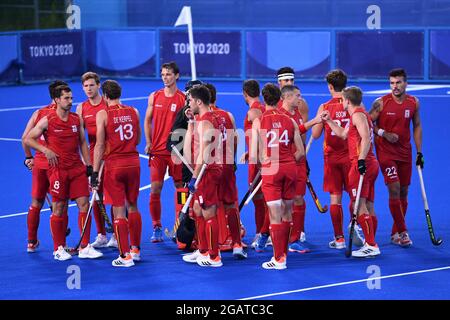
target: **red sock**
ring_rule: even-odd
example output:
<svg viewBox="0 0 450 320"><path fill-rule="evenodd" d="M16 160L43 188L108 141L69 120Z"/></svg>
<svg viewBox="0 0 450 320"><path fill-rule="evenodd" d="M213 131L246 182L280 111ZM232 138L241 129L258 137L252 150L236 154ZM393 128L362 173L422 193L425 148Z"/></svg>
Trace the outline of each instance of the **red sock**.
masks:
<svg viewBox="0 0 450 320"><path fill-rule="evenodd" d="M374 233L374 238L376 235L378 225L378 221L376 216L374 215L370 215L372 221Z"/></svg>
<svg viewBox="0 0 450 320"><path fill-rule="evenodd" d="M374 231L373 227L372 220L368 214L363 214L359 215L357 220L362 229L364 234L365 240L369 245L374 246L376 243L374 239Z"/></svg>
<svg viewBox="0 0 450 320"><path fill-rule="evenodd" d="M287 249L287 244L284 243L286 238L287 238L286 232L286 225L285 223L282 223L278 224L270 224L269 228L272 241L273 245L274 256L277 261L284 257L286 253L285 253Z"/></svg>
<svg viewBox="0 0 450 320"><path fill-rule="evenodd" d="M62 216L64 225L64 232L67 232L68 226L68 221L69 223L68 218L69 220L68 215L68 207L64 207ZM64 246L66 246L66 237L64 237Z"/></svg>
<svg viewBox="0 0 450 320"><path fill-rule="evenodd" d="M209 253L211 259L214 259L218 256L219 252L219 228L218 221L216 216L214 216L214 217L207 220L205 220L205 232L208 245L208 249Z"/></svg>
<svg viewBox="0 0 450 320"><path fill-rule="evenodd" d="M50 218L50 228L54 244L54 251L56 251L57 250L59 246L64 246L65 240L65 233L66 229L64 227L64 222L62 217L58 216L52 214Z"/></svg>
<svg viewBox="0 0 450 320"><path fill-rule="evenodd" d="M227 222L232 239L233 245L236 244L241 245L240 225L240 221L239 214L237 208L233 207L234 208L226 208L225 210L225 214L227 218Z"/></svg>
<svg viewBox="0 0 450 320"><path fill-rule="evenodd" d="M86 224L86 229L81 242L81 248L82 248L86 247L89 243L90 239L91 219L89 219L87 225ZM87 218L87 213L85 212L79 212L78 220L78 224L81 236L82 232L85 222Z"/></svg>
<svg viewBox="0 0 450 320"><path fill-rule="evenodd" d="M104 235L106 235L105 224L104 218L96 201L94 201L93 208L93 217L94 215L97 231L97 233Z"/></svg>
<svg viewBox="0 0 450 320"><path fill-rule="evenodd" d="M402 211L402 207L400 199L389 199L389 207L393 218L395 223L397 232L402 233L400 232L406 231L406 227L404 217Z"/></svg>
<svg viewBox="0 0 450 320"><path fill-rule="evenodd" d="M127 219L124 218L114 219L114 230L117 241L118 242L119 252L122 257L124 257L126 253L128 253L130 249L128 235L129 235L128 224Z"/></svg>
<svg viewBox="0 0 450 320"><path fill-rule="evenodd" d="M270 232L269 228L270 224L270 217L269 210L267 206L265 206L264 223L262 227L261 228L260 233L262 233L269 234Z"/></svg>
<svg viewBox="0 0 450 320"><path fill-rule="evenodd" d="M304 210L304 205L300 206L301 205L295 205L294 203L292 213L293 226L289 241L291 243L300 239L301 227L301 221L302 215L301 211ZM304 218L304 213L303 216Z"/></svg>
<svg viewBox="0 0 450 320"><path fill-rule="evenodd" d="M40 219L40 209L36 207L30 205L27 217L28 238L28 241L31 242L35 243L37 240L37 233L39 225Z"/></svg>
<svg viewBox="0 0 450 320"><path fill-rule="evenodd" d="M203 216L195 216L196 228L197 237L198 241L198 249L199 249L201 253L205 253L208 251L207 238L206 240L205 226L206 222Z"/></svg>
<svg viewBox="0 0 450 320"><path fill-rule="evenodd" d="M405 226L406 224L406 215L408 206L408 202L407 198L400 198L401 205L402 209L403 216L405 217ZM398 232L398 231L397 227L395 223L393 223L392 231L391 234L394 234Z"/></svg>
<svg viewBox="0 0 450 320"><path fill-rule="evenodd" d="M161 207L160 194L152 193L151 192L150 199L150 212L152 220L152 223L153 227L159 226L159 227L163 226L161 224Z"/></svg>
<svg viewBox="0 0 450 320"><path fill-rule="evenodd" d="M330 214L333 227L334 231L334 234L335 238L342 237L344 236L343 229L343 214L342 205L340 204L331 204L330 207Z"/></svg>
<svg viewBox="0 0 450 320"><path fill-rule="evenodd" d="M291 237L293 228L293 222L287 221L282 221L281 226L282 224L283 232L283 237L282 239L284 247L284 254L287 256L289 241Z"/></svg>
<svg viewBox="0 0 450 320"><path fill-rule="evenodd" d="M304 205L299 206L300 208L299 214L300 213L299 221L300 225L299 223L300 232L304 232L305 228L305 219L306 205L304 201L303 204Z"/></svg>
<svg viewBox="0 0 450 320"><path fill-rule="evenodd" d="M261 231L261 229L264 223L265 215L265 206L264 199L262 198L258 199L254 199L253 197L253 202L255 209L255 217L256 229L256 233L260 233Z"/></svg>
<svg viewBox="0 0 450 320"><path fill-rule="evenodd" d="M139 212L129 212L128 219L129 230L130 238L130 244L131 246L140 247L141 238L142 226L142 221L141 216Z"/></svg>

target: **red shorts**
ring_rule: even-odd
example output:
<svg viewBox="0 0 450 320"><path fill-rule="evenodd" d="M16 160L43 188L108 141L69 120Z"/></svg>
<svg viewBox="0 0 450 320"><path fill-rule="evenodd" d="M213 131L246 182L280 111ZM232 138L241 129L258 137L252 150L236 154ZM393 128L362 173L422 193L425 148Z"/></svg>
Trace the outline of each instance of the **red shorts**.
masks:
<svg viewBox="0 0 450 320"><path fill-rule="evenodd" d="M213 205L218 206L219 202L218 190L222 175L222 166L208 166L205 171L199 183L194 196L194 201L198 201L202 208L207 208Z"/></svg>
<svg viewBox="0 0 450 320"><path fill-rule="evenodd" d="M182 178L182 164L175 164L172 159L170 155L151 155L149 160L149 164L151 173L151 182L163 182L167 167L169 168L169 174L175 182L181 182Z"/></svg>
<svg viewBox="0 0 450 320"><path fill-rule="evenodd" d="M297 179L296 170L296 164L281 164L278 169L276 174L270 175L262 175L262 186L261 188L266 202L274 201L282 199L285 200L291 200L294 198L296 191L296 183Z"/></svg>
<svg viewBox="0 0 450 320"><path fill-rule="evenodd" d="M412 161L399 161L390 159L380 158L379 161L380 167L383 174L385 183L387 185L396 182L400 182L400 186L409 186L411 181L412 169Z"/></svg>
<svg viewBox="0 0 450 320"><path fill-rule="evenodd" d="M338 163L330 161L325 159L324 162L324 175L323 190L332 194L342 194L344 189L346 192L348 189L348 182L349 172L351 164L348 162L342 163Z"/></svg>
<svg viewBox="0 0 450 320"><path fill-rule="evenodd" d="M86 175L86 167L83 165L81 165L76 167L68 169L63 169L56 167L51 167L47 172L48 177L50 185L50 192L52 196L52 199L54 202L65 201L69 199L76 199L82 197L89 197L89 187L88 178Z"/></svg>
<svg viewBox="0 0 450 320"><path fill-rule="evenodd" d="M297 164L296 165L296 174L297 172L296 186L295 195L297 196L299 195L304 196L306 192L306 184L307 176L306 167L306 163L307 162L303 161Z"/></svg>
<svg viewBox="0 0 450 320"><path fill-rule="evenodd" d="M31 194L32 198L36 199L41 200L45 199L46 195L49 190L49 180L47 174L47 169L39 169L35 167L33 167L32 172L32 190Z"/></svg>
<svg viewBox="0 0 450 320"><path fill-rule="evenodd" d="M369 162L368 160L366 163L366 170L361 191L361 198L365 198L367 201L374 202L375 181L376 181L378 174L379 166L377 161L375 160ZM356 201L356 197L359 180L360 174L358 170L358 166L357 162L352 162L351 165L348 178L350 195L352 201Z"/></svg>
<svg viewBox="0 0 450 320"><path fill-rule="evenodd" d="M110 168L106 165L105 170L104 179L104 192L105 204L109 204L116 207L121 207L125 206L125 200L131 204L136 204L138 198L140 182L140 167L128 167Z"/></svg>
<svg viewBox="0 0 450 320"><path fill-rule="evenodd" d="M219 184L218 192L218 196L220 201L226 204L230 204L235 203L238 199L238 193L236 183L236 176L234 170L234 165L223 165L222 172L221 180Z"/></svg>

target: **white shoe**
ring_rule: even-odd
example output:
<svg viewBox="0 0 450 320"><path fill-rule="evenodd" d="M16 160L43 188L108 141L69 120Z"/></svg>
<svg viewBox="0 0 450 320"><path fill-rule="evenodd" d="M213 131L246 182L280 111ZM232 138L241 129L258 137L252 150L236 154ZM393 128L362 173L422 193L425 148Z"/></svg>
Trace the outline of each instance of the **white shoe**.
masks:
<svg viewBox="0 0 450 320"><path fill-rule="evenodd" d="M404 247L408 247L412 246L413 243L408 234L407 231L405 231L399 234L400 242L400 246Z"/></svg>
<svg viewBox="0 0 450 320"><path fill-rule="evenodd" d="M266 247L269 246L273 246L273 244L270 236L269 235L267 242L266 243Z"/></svg>
<svg viewBox="0 0 450 320"><path fill-rule="evenodd" d="M353 234L353 238L352 240L354 245L359 246L363 246L365 242L365 241L362 229L356 222L354 227ZM348 227L348 231L350 232L351 226L351 222Z"/></svg>
<svg viewBox="0 0 450 320"><path fill-rule="evenodd" d="M195 263L197 262L197 258L201 256L207 256L207 254L201 254L199 250L195 250L194 252L187 254L183 255L182 257L183 261L187 262L188 263Z"/></svg>
<svg viewBox="0 0 450 320"><path fill-rule="evenodd" d="M91 244L88 244L86 247L80 250L79 249L78 257L82 259L86 258L93 259L98 258L103 256L103 253L94 249Z"/></svg>
<svg viewBox="0 0 450 320"><path fill-rule="evenodd" d="M332 240L334 241L329 242L329 247L333 249L344 249L346 248L346 244L344 238L341 238L337 239Z"/></svg>
<svg viewBox="0 0 450 320"><path fill-rule="evenodd" d="M286 258L281 259L281 261L277 261L273 256L270 261L266 262L263 263L262 266L264 269L271 269L282 270L287 268L286 262Z"/></svg>
<svg viewBox="0 0 450 320"><path fill-rule="evenodd" d="M397 245L401 246L400 245L400 243L401 239L398 232L392 235L391 236L391 240L390 240L392 244Z"/></svg>
<svg viewBox="0 0 450 320"><path fill-rule="evenodd" d="M209 254L205 256L201 254L201 255L197 257L196 263L200 266L205 267L222 267L223 265L220 255L218 255L215 259L211 259L209 255Z"/></svg>
<svg viewBox="0 0 450 320"><path fill-rule="evenodd" d="M106 235L100 234L98 234L94 242L91 244L93 248L100 248L107 247L108 241Z"/></svg>
<svg viewBox="0 0 450 320"><path fill-rule="evenodd" d="M259 238L261 235L262 234L258 233L255 235L255 237L252 243L251 244L251 248L254 249L255 249L256 246Z"/></svg>
<svg viewBox="0 0 450 320"><path fill-rule="evenodd" d="M301 232L299 240L301 241L299 242L306 242L306 236L305 232Z"/></svg>
<svg viewBox="0 0 450 320"><path fill-rule="evenodd" d="M106 246L109 247L111 247L118 248L118 244L116 239L115 234L112 234L112 236L108 242Z"/></svg>
<svg viewBox="0 0 450 320"><path fill-rule="evenodd" d="M112 261L112 266L117 267L130 267L135 265L132 257L128 252L125 257L126 258L123 258L120 256L116 259Z"/></svg>
<svg viewBox="0 0 450 320"><path fill-rule="evenodd" d="M57 251L54 251L53 254L55 260L63 261L71 259L73 257L68 253L66 252L63 246L59 246Z"/></svg>
<svg viewBox="0 0 450 320"><path fill-rule="evenodd" d="M242 245L237 245L236 243L233 247L233 256L237 259L242 260L247 258L247 254L244 250Z"/></svg>
<svg viewBox="0 0 450 320"><path fill-rule="evenodd" d="M381 253L379 248L377 245L373 246L371 246L366 243L365 243L363 247L358 250L354 251L352 251L352 256L355 257L362 258L371 257L379 255Z"/></svg>

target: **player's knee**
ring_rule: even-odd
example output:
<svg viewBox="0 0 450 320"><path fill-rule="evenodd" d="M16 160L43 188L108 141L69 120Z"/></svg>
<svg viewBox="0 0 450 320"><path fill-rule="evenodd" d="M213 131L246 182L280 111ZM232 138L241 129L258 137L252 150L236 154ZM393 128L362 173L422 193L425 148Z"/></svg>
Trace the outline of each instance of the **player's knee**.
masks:
<svg viewBox="0 0 450 320"><path fill-rule="evenodd" d="M32 206L36 208L41 209L43 205L44 199L38 199L32 198L31 205Z"/></svg>
<svg viewBox="0 0 450 320"><path fill-rule="evenodd" d="M295 196L293 202L295 206L302 206L304 204L304 200L303 196L299 195L301 196Z"/></svg>
<svg viewBox="0 0 450 320"><path fill-rule="evenodd" d="M162 189L162 183L160 182L152 182L151 185L151 193L156 194L160 194Z"/></svg>
<svg viewBox="0 0 450 320"><path fill-rule="evenodd" d="M407 186L402 186L400 189L400 198L406 198L408 197L408 193L409 187Z"/></svg>
<svg viewBox="0 0 450 320"><path fill-rule="evenodd" d="M396 182L397 183L394 183L388 184L389 197L392 198L399 198L400 196L400 184Z"/></svg>

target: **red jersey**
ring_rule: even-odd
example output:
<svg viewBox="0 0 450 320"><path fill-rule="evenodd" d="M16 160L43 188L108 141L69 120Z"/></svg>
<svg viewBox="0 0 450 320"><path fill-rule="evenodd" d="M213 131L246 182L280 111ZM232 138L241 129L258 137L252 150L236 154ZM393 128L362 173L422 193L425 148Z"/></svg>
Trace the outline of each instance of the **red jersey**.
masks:
<svg viewBox="0 0 450 320"><path fill-rule="evenodd" d="M140 125L136 111L133 107L122 105L117 105L113 106L109 106L106 110L107 112L107 122L105 139L106 143L105 155L104 158L109 168L128 167L132 167L139 166L139 155L136 147L138 143L138 137L140 129Z"/></svg>
<svg viewBox="0 0 450 320"><path fill-rule="evenodd" d="M269 110L263 113L261 120L260 133L266 152L266 155L269 159L269 163L264 163L262 167L267 167L273 164L279 163L288 164L295 164L295 159L292 150L292 144L294 144L294 134L295 130L291 118L280 112L280 110Z"/></svg>
<svg viewBox="0 0 450 320"><path fill-rule="evenodd" d="M222 145L218 145L215 139L219 139L223 131L223 127L221 130L221 126L218 121L217 116L213 111L209 111L198 117L197 122L199 126L201 121L207 121L212 124L213 127L220 135L213 133L214 137L212 143L214 147L211 150L210 156L208 162L208 168L217 167L221 167L222 161L221 157L222 149ZM194 133L194 139L193 144L196 145L196 141L201 142L205 135L212 134L208 132L203 132L203 137L199 137L198 125L196 129ZM199 148L193 152L195 159L194 161L196 162L198 158L198 154L200 147L200 143L198 143Z"/></svg>
<svg viewBox="0 0 450 320"><path fill-rule="evenodd" d="M246 116L244 120L244 121L245 141L246 147L250 154L250 144L251 134L252 124L253 123L248 120L248 116ZM258 101L254 101L250 106L249 110L254 109L260 110L262 114L263 113L265 112L265 105Z"/></svg>
<svg viewBox="0 0 450 320"><path fill-rule="evenodd" d="M154 93L152 124L152 143L151 154L164 155L170 156L170 152L166 148L166 143L168 138L177 113L184 107L185 101L185 97L182 91L178 90L178 88L173 97L167 97L164 92L164 89L160 89Z"/></svg>
<svg viewBox="0 0 450 320"><path fill-rule="evenodd" d="M359 149L361 141L361 137L356 127L353 123L350 117L350 122L347 140L348 142L349 157L352 162L357 161L359 156L360 151ZM367 122L369 127L370 137L369 136L370 142L370 148L368 153L366 157L366 163L372 160L376 160L374 155L372 146L373 130L373 126L370 115L361 107L355 109L354 113L363 113L367 119Z"/></svg>
<svg viewBox="0 0 450 320"><path fill-rule="evenodd" d="M415 98L407 94L405 100L401 103L396 102L391 93L382 97L382 101L383 105L382 110L378 118L377 123L378 127L387 131L398 135L398 141L395 143L391 143L383 137L376 136L375 143L377 150L377 154L387 157L394 160L405 161L411 161L412 152L410 132L410 123L414 116L417 109L417 103Z"/></svg>
<svg viewBox="0 0 450 320"><path fill-rule="evenodd" d="M92 105L89 100L89 99L82 103L81 112L82 118L84 122L84 126L88 134L89 148L92 160L93 158L93 151L95 146L96 140L96 115L98 111L102 110L106 110L107 107L105 102L102 97L100 104L96 105Z"/></svg>
<svg viewBox="0 0 450 320"><path fill-rule="evenodd" d="M37 169L41 169L45 170L49 168L48 160L47 159L44 154L39 151L36 150L35 156L34 159L34 165ZM56 104L52 103L38 110L38 112L36 118L34 122L34 126L44 117L51 113L52 112L54 112L56 108ZM39 143L42 145L47 146L44 135L40 135L42 136L39 139Z"/></svg>
<svg viewBox="0 0 450 320"><path fill-rule="evenodd" d="M280 109L279 107L279 111L294 120L295 123L299 126L304 124L303 118L297 108L295 110L294 108L294 113L292 113L281 107ZM305 162L306 161L306 157L302 157L297 164L299 165ZM292 145L292 153L295 153L296 149L295 144L294 142Z"/></svg>
<svg viewBox="0 0 450 320"><path fill-rule="evenodd" d="M64 121L60 119L56 112L52 112L47 115L48 123L48 127L44 134L47 143L47 147L58 155L58 167L62 169L68 169L83 165L81 160L79 148L80 148L80 130L81 128L79 115L70 111L67 121Z"/></svg>
<svg viewBox="0 0 450 320"><path fill-rule="evenodd" d="M324 156L333 162L340 163L344 163L349 161L348 150L348 145L346 141L338 137L331 129L326 123L324 126L324 141L323 146ZM350 125L350 118L348 112L343 108L342 98L333 98L323 104L323 111L328 110L330 114L330 119L341 127L346 128Z"/></svg>
<svg viewBox="0 0 450 320"><path fill-rule="evenodd" d="M232 121L230 116L227 111L217 108L213 108L213 112L215 115L219 125L219 129L221 130L222 134L222 146L223 156L222 160L224 164L230 164L230 165L234 164L234 154L235 152L234 147L234 143L233 139L229 139L233 134L235 129Z"/></svg>

